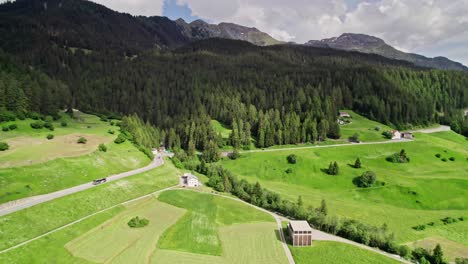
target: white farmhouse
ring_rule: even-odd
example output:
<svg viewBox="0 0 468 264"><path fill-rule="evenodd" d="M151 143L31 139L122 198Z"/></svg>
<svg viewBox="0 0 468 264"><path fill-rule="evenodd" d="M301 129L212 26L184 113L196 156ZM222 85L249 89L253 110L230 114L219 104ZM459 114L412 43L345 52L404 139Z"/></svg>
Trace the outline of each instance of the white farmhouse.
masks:
<svg viewBox="0 0 468 264"><path fill-rule="evenodd" d="M392 132L391 130L392 138L393 139L401 139L401 133L397 130L393 130Z"/></svg>
<svg viewBox="0 0 468 264"><path fill-rule="evenodd" d="M184 175L180 177L180 184L181 186L192 187L197 187L202 185L199 181L197 177L196 176L189 173L185 173Z"/></svg>

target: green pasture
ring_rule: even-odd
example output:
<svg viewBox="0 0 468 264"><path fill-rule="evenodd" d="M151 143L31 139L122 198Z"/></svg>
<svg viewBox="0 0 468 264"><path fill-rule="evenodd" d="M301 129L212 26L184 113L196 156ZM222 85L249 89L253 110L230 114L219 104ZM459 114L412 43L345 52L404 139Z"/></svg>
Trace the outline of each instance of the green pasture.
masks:
<svg viewBox="0 0 468 264"><path fill-rule="evenodd" d="M106 177L110 175L135 169L147 165L150 161L143 153L138 150L129 142L117 145L113 143L109 144L107 152L96 151L90 154L71 158L61 158L39 164L28 166L0 169L0 203L2 203L27 197L51 192L89 182L97 178Z"/></svg>
<svg viewBox="0 0 468 264"><path fill-rule="evenodd" d="M365 142L383 141L388 139L384 138L381 132L392 130L392 128L374 121L368 119L350 110L343 110L352 116L348 120L352 122L344 125L340 125L341 139L346 140L352 136L356 133L359 135L359 140Z"/></svg>
<svg viewBox="0 0 468 264"><path fill-rule="evenodd" d="M110 182L90 189L41 204L7 215L0 217L0 249L4 249L30 239L83 217L131 199L177 184L179 172L170 162L166 162L166 164L150 171L113 182ZM29 254L28 246L11 251L11 254L16 254L19 256ZM0 255L0 263L2 263L1 258L6 254ZM53 256L53 250L50 255Z"/></svg>
<svg viewBox="0 0 468 264"><path fill-rule="evenodd" d="M377 263L382 264L396 264L400 262L374 252L351 245L338 242L320 241L315 241L311 247L294 247L290 246L290 249L297 264L321 264L325 263L330 264L340 264L344 263L351 264L373 264Z"/></svg>
<svg viewBox="0 0 468 264"><path fill-rule="evenodd" d="M218 234L218 227L228 225L251 222L270 222L274 219L267 214L241 203L225 198L219 197L204 193L196 193L188 191L168 191L163 193L159 196L159 200L181 208L189 210L176 224L166 231L158 243L158 248L182 251L194 253L213 255L222 255L223 249Z"/></svg>
<svg viewBox="0 0 468 264"><path fill-rule="evenodd" d="M399 242L409 242L433 236L439 236L463 245L468 249L468 221L461 221L453 224L445 225L439 220L446 217L468 217L468 145L463 137L452 132L440 132L432 134L424 134L416 133L416 141L385 144L361 145L355 144L347 146L311 149L275 151L271 152L243 153L241 157L234 161L226 159L220 163L228 169L251 182L259 181L263 186L279 193L285 198L295 201L300 194L306 205L319 206L321 200L326 199L331 214L343 217L357 219L363 222L379 226L386 223L394 233ZM352 182L353 178L360 175L368 169L376 172L378 180L385 182L385 186L363 189L356 188ZM408 164L396 164L388 162L384 158L404 148L411 160ZM338 161L340 172L338 176L327 175L324 170L328 168L329 162ZM288 164L286 157L294 152L298 157L298 164ZM428 226L424 231L415 231L412 226L434 222L434 226ZM357 170L351 166L358 156L361 160L363 168ZM455 161L444 161L434 156L438 153L447 158L454 157ZM288 168L292 168L292 173L285 173Z"/></svg>

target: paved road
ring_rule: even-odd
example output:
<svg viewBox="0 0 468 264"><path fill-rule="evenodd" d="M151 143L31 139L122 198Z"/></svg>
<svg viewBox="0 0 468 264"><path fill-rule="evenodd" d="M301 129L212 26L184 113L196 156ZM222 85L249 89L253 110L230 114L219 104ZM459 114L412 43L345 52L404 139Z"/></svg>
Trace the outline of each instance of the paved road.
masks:
<svg viewBox="0 0 468 264"><path fill-rule="evenodd" d="M92 183L93 182L89 182L84 184L65 189L51 193L40 195L30 197L18 200L8 202L0 205L0 216L6 215L29 207L52 200L68 195L88 189L95 187ZM114 175L108 176L107 178L107 182L118 180L124 178L151 170L163 164L164 164L164 159L160 154L156 154L152 162L147 166L130 171Z"/></svg>

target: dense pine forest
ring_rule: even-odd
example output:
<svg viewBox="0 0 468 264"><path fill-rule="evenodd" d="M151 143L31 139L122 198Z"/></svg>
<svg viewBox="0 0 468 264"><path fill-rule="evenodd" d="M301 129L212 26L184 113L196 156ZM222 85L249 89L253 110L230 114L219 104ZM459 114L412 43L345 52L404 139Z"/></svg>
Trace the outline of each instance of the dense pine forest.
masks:
<svg viewBox="0 0 468 264"><path fill-rule="evenodd" d="M0 31L8 41L1 41L0 65L0 118L21 118L35 112L51 116L63 109L75 108L105 116L135 114L156 128L152 142L163 142L170 148L196 148L202 150L214 143L220 146L224 143L211 127L210 120L216 119L232 127L234 132L228 143L237 148L248 147L252 136L258 147L319 141L327 138L340 138L340 130L335 118L339 109L352 109L372 119L401 128L438 122L451 125L455 131L468 135L468 124L461 111L468 106L468 76L466 72L434 70L416 67L409 63L391 60L375 55L291 45L260 47L241 41L218 39L209 39L168 48L148 44L147 34L140 32L142 18L104 11L85 1L62 1L68 5L67 15L72 17L67 23L51 20L51 16L58 13L51 6L45 11L42 6L28 6L32 1L16 1L20 3L0 5L1 22ZM90 19L99 16L99 23L118 22L133 39L121 37L121 41L99 24L82 37L74 22L79 23L80 17ZM21 43L21 34L10 34L19 31L27 35L28 45ZM30 16L20 26L14 23L25 14ZM68 32L62 25L70 27Z"/></svg>

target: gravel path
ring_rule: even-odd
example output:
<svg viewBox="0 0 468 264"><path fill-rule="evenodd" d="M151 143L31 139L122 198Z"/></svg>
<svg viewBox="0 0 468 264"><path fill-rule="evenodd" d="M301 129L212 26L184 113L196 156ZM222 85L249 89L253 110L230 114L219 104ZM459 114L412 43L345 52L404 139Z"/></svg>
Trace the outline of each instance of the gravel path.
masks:
<svg viewBox="0 0 468 264"><path fill-rule="evenodd" d="M98 185L93 185L91 181L87 183L83 184L51 193L40 195L30 197L18 200L8 202L0 205L0 216L6 215L29 207L65 196L88 189L89 189L94 187ZM158 154L156 154L152 162L148 165L144 167L118 174L109 176L107 178L107 182L110 182L145 172L151 170L164 164L164 160L162 156Z"/></svg>
<svg viewBox="0 0 468 264"><path fill-rule="evenodd" d="M411 132L428 133L433 133L446 131L450 131L452 129L449 126L441 125L440 126L435 128L430 128L420 129L409 131Z"/></svg>

